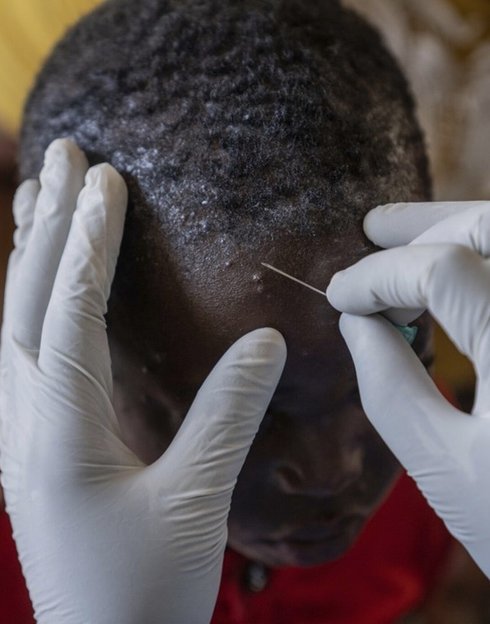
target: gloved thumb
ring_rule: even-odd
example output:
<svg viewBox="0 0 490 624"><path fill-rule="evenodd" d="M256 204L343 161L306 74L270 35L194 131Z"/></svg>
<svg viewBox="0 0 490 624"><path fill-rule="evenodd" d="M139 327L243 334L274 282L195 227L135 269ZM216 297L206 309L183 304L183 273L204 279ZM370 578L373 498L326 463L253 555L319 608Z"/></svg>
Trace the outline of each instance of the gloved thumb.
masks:
<svg viewBox="0 0 490 624"><path fill-rule="evenodd" d="M486 491L488 484L488 454L490 435L487 416L471 416L456 409L442 397L415 354L398 332L388 321L379 316L361 317L342 314L340 326L355 363L361 398L365 412L378 432L415 481L429 503L445 522L450 532L463 543L488 576L490 569L490 540L488 536L488 521L490 506L487 498L478 494Z"/></svg>
<svg viewBox="0 0 490 624"><path fill-rule="evenodd" d="M467 419L442 396L422 364L406 341L390 322L378 315L364 317L342 314L340 321L340 329L350 351L355 365L360 395L364 410L373 425L392 451L412 476L417 477L431 466L437 465L435 458L438 454L450 452L456 436L461 442L461 436L455 435L455 430L466 426ZM459 449L454 449L455 457Z"/></svg>
<svg viewBox="0 0 490 624"><path fill-rule="evenodd" d="M286 357L286 347L283 337L274 329L266 328L253 331L236 342L219 361L206 380L197 395L176 437L169 448L155 466L163 479L168 472L170 462L174 467L174 481L178 490L209 495L227 492L231 496L235 482L283 371Z"/></svg>

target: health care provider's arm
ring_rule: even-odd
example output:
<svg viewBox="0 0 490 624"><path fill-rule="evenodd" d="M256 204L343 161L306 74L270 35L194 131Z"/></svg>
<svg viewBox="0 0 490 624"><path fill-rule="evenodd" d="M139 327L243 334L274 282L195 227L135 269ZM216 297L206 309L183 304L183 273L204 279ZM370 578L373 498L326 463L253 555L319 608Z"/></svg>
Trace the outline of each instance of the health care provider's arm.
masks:
<svg viewBox="0 0 490 624"><path fill-rule="evenodd" d="M364 226L366 234L377 245L391 248L374 254L334 276L327 291L329 301L342 313L340 326L355 363L363 407L374 426L409 473L451 532L467 549L486 575L490 577L490 259L490 202L453 203L397 204L380 207L368 214ZM406 322L414 318L416 308L427 308L457 346L473 363L477 377L476 396L471 414L462 413L443 398L414 353L396 329L379 312L399 321L402 314Z"/></svg>
<svg viewBox="0 0 490 624"><path fill-rule="evenodd" d="M121 240L127 201L126 186L116 170L105 164L89 169L85 155L69 140L58 140L49 147L40 180L29 180L20 187L15 200L15 250L10 258L1 348L0 459L5 497L23 570L39 623L46 624L207 624L211 618L218 590L227 535L227 516L236 479L281 374L286 356L283 338L273 329L256 330L235 343L218 363L201 388L173 443L159 460L147 467L122 443L120 429L113 407L111 366L104 316Z"/></svg>

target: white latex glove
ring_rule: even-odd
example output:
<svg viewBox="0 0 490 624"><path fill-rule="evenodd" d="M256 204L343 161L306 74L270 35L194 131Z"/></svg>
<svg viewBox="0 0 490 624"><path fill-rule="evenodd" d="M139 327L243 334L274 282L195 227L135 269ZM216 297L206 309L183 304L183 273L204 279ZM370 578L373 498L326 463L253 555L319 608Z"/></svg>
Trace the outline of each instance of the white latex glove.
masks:
<svg viewBox="0 0 490 624"><path fill-rule="evenodd" d="M227 534L227 518L234 484L286 361L283 338L273 329L260 329L239 340L220 360L202 387L170 448L153 465L145 466L122 442L112 403L111 366L104 317L122 234L128 193L121 177L107 164L89 169L84 155L71 141L59 140L49 147L40 180L23 183L15 198L16 248L10 260L1 353L1 457L2 483L23 570L39 623L51 624L208 624L216 601Z"/></svg>
<svg viewBox="0 0 490 624"><path fill-rule="evenodd" d="M490 256L490 202L403 204L380 207L369 213L365 223L366 234L378 245L406 245L373 254L334 276L327 291L330 303L342 312L340 327L354 360L363 407L370 420L399 460L404 465L432 506L445 522L450 532L463 543L485 573L490 577L490 264L486 257ZM471 415L463 413L451 405L439 392L416 355L392 324L376 313L390 308L428 308L456 345L473 363L477 377L476 399Z"/></svg>

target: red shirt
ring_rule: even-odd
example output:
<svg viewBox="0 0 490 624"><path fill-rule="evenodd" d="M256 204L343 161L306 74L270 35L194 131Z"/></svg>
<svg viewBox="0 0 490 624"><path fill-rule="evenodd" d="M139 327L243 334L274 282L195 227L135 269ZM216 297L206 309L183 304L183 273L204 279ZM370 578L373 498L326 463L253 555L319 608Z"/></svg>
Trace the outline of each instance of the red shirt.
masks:
<svg viewBox="0 0 490 624"><path fill-rule="evenodd" d="M379 510L369 521L355 545L346 555L334 562L311 568L289 568L265 571L231 550L226 555L220 592L212 624L390 624L422 603L432 589L445 562L451 543L451 538L443 524L429 507L411 479L404 474ZM254 584L266 586L261 591L255 592L248 588Z"/></svg>
<svg viewBox="0 0 490 624"><path fill-rule="evenodd" d="M354 547L338 561L313 568L288 568L269 571L230 550L226 553L221 587L212 624L391 624L401 615L411 610L423 601L435 583L450 547L451 539L442 523L431 510L409 477L403 475L385 502L369 522ZM0 624L33 624L32 609L17 559L7 514L0 514ZM260 591L251 591L253 585L265 587Z"/></svg>

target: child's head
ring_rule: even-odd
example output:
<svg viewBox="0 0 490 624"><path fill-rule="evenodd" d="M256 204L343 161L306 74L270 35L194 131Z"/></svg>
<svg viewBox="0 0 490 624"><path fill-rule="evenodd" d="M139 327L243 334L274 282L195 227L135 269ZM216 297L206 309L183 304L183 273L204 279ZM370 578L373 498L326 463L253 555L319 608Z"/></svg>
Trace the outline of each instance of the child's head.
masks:
<svg viewBox="0 0 490 624"><path fill-rule="evenodd" d="M423 143L404 79L372 29L332 0L131 0L111 0L81 22L65 38L43 68L27 106L22 135L21 170L23 177L38 176L45 147L57 136L72 136L94 161L108 160L124 175L130 190L130 211L110 308L109 327L114 366L117 409L129 444L149 462L167 447L205 376L228 345L250 329L270 325L284 333L289 353L285 372L239 480L230 517L230 543L240 551L272 565L317 563L336 557L348 547L393 480L398 465L362 413L349 355L337 330L337 316L326 300L260 267L266 261L324 288L334 271L373 250L361 233L362 216L379 202L428 200L430 188ZM416 348L428 350L427 331L421 331Z"/></svg>

